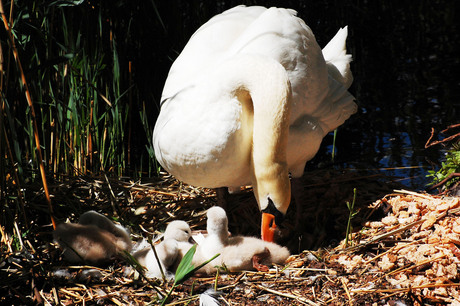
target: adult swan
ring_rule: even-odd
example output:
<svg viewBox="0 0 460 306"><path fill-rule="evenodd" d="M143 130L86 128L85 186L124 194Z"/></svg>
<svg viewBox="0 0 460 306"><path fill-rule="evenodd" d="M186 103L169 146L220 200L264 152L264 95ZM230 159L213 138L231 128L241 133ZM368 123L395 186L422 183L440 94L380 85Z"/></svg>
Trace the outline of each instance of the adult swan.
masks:
<svg viewBox="0 0 460 306"><path fill-rule="evenodd" d="M303 173L306 162L314 157L324 136L342 124L357 108L353 97L347 90L353 80L349 67L351 56L346 54L345 42L348 28L341 29L322 51L311 30L291 9L237 6L213 17L196 31L172 66L165 84L161 100L161 110L154 129L153 141L156 158L163 167L180 180L193 185L213 188L220 187L234 187L251 184L262 214L262 239L272 242L274 229L285 214L290 203L291 195L289 172L294 177L300 177Z"/></svg>

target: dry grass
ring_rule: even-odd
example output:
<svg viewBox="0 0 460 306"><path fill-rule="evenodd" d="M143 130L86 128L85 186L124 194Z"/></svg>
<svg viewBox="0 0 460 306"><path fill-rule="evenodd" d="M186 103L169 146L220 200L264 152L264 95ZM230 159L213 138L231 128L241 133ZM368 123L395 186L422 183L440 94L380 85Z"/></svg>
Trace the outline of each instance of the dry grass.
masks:
<svg viewBox="0 0 460 306"><path fill-rule="evenodd" d="M398 300L410 304L442 304L459 302L460 277L457 273L460 261L460 225L456 222L459 211L458 198L442 198L424 194L405 192L390 194L388 189L394 187L381 177L354 173L337 173L333 171L317 171L303 178L303 204L300 215L303 221L295 226L296 206L290 208L285 225L280 234L281 243L290 247L294 254L286 267L275 267L267 273L248 272L212 277L194 277L176 288L172 295L171 304L198 305L198 294L217 284L217 289L223 293L221 302L232 305L284 304L301 305L338 305L391 304ZM59 248L52 243L50 223L43 194L37 185L26 188L26 211L23 217L19 208L5 206L2 211L0 281L0 303L5 304L131 304L140 305L158 302L157 291L166 292L172 284L148 283L136 273L129 273L122 259L106 267L68 266L61 260ZM90 209L99 211L130 228L134 241L164 229L167 223L175 219L187 220L194 230L205 229L205 210L215 204L215 194L212 190L182 185L171 177L163 176L161 180L140 183L122 179L118 180L81 177L63 182L51 182L50 186L56 217L60 222L76 220L81 213ZM230 228L232 233L257 234L259 229L258 211L250 189L231 196L232 205L229 210ZM345 202L351 199L355 186L358 190L357 208L360 212L354 220L353 246L345 249L339 242L345 235L348 212Z"/></svg>

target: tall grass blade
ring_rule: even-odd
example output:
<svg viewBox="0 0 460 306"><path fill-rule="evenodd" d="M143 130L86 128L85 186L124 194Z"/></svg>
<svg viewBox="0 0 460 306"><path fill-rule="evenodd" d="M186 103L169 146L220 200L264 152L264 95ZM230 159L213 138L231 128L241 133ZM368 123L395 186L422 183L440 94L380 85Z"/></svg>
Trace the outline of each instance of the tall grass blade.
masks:
<svg viewBox="0 0 460 306"><path fill-rule="evenodd" d="M46 199L47 202L51 220L54 228L56 228L56 224L53 216L54 214L46 178L45 169L42 156L39 137L38 134L38 130L34 107L28 86L18 53L14 43L14 39L11 33L11 29L10 28L4 12L3 5L2 1L0 0L0 13L1 13L5 29L8 34L8 38L19 70L27 101L29 105L30 112L32 117L32 121L34 130L34 135L37 153L39 167Z"/></svg>

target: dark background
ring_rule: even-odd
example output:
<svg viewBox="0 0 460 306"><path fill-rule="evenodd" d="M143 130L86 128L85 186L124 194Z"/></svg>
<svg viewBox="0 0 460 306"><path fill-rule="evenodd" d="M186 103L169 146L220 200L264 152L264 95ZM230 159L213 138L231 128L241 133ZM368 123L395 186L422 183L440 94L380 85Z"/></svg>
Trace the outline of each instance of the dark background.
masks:
<svg viewBox="0 0 460 306"><path fill-rule="evenodd" d="M346 163L348 167L366 168L425 166L421 168L383 171L387 174L413 178L402 182L415 189L424 189L426 169L436 167L442 156L441 147L425 150L424 145L433 126L437 131L459 121L460 99L459 91L460 59L458 17L458 3L451 1L242 1L247 5L256 5L289 7L298 11L298 15L313 29L320 46L324 46L340 27L349 26L348 50L353 56L352 68L354 75L354 82L350 90L355 96L360 108L359 113L338 130L338 161ZM194 31L212 16L242 2L234 1L203 2L199 1L173 1L169 3L158 2L158 10L165 27L165 31L151 31L151 46L143 45L139 52L140 57L147 57L153 53L158 56L153 57L154 68L143 64L137 67L138 84L153 85L155 104L160 96L161 87L170 64ZM330 156L321 154L330 149L332 141L329 136L311 167L315 166L319 160L328 160ZM147 43L148 32L138 38L143 44ZM150 72L154 77L144 78Z"/></svg>
<svg viewBox="0 0 460 306"><path fill-rule="evenodd" d="M108 0L92 1L55 1L51 5L34 1L19 4L26 17L16 16L16 32L30 35L32 40L57 46L64 43L59 33L60 26L58 10L67 16L69 27L76 37L80 34L82 40L88 41L87 47L101 39L106 55L111 53L109 37L116 41L123 91L129 88L128 62L132 62L132 88L135 92L132 112L133 136L130 140L131 154L129 166L146 158L145 151L149 139L137 113L145 104L148 117L148 129L152 129L158 113L160 95L170 66L195 30L214 15L238 4L286 7L295 9L311 28L322 48L341 26L349 25L347 46L354 59L352 63L354 82L350 90L355 95L360 111L338 129L336 165L359 169L374 169L400 167L417 167L382 171L386 174L408 179L401 181L414 189L423 189L428 181L425 176L428 169L438 167L443 155L441 146L426 150L424 146L432 127L437 131L459 122L460 96L458 3L454 1L367 1L363 0L345 1L173 1ZM327 136L316 158L307 167L314 168L329 163L332 137ZM31 76L37 68L32 62L27 65L27 59L34 56L24 43L21 52L27 76ZM67 60L57 52L41 54L41 70L48 63ZM54 29L43 29L40 23L43 14L54 19ZM109 56L100 59L107 62L107 74L111 72ZM5 48L5 34L2 30L1 37ZM14 92L10 90L10 100L14 100ZM122 97L122 103L127 103L126 97ZM21 92L16 99L23 99Z"/></svg>

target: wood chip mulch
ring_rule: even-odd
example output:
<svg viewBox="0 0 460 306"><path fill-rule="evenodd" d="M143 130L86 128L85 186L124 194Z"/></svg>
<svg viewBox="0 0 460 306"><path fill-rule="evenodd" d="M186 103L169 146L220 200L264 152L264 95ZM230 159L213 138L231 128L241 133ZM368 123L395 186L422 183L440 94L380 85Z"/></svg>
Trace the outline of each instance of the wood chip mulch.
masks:
<svg viewBox="0 0 460 306"><path fill-rule="evenodd" d="M200 294L213 287L221 293L219 300L222 305L260 305L264 304L303 305L460 305L460 203L458 197L443 197L402 190L388 192L377 197L370 190L390 186L373 176L344 173L338 174L322 173L329 183L322 185L320 175L311 176L318 182L304 181L304 202L301 213L303 222L295 225L296 208L290 209L285 226L281 230L279 238L282 244L288 245L293 253L287 265L274 267L268 273L246 272L208 277L193 277L173 290L169 305L198 305ZM4 205L1 213L0 304L93 305L97 304L134 305L159 304L158 296L168 291L172 284L159 281L147 282L138 273L131 273L122 260L103 267L70 266L63 262L58 248L52 241L50 224L40 187L29 186L26 193L26 212L13 205ZM79 178L51 184L55 214L60 222L77 220L80 214L92 208L130 228L134 241L160 232L170 220L181 219L187 221L193 229L205 229L205 210L216 203L215 194L212 190L182 185L171 177L165 176L160 180L147 183L133 182L127 179ZM247 189L230 197L236 204L229 209L230 231L234 233L257 234L259 225L258 212L251 190ZM347 246L344 239L349 214L345 202L351 200L353 187L358 187L357 212Z"/></svg>

